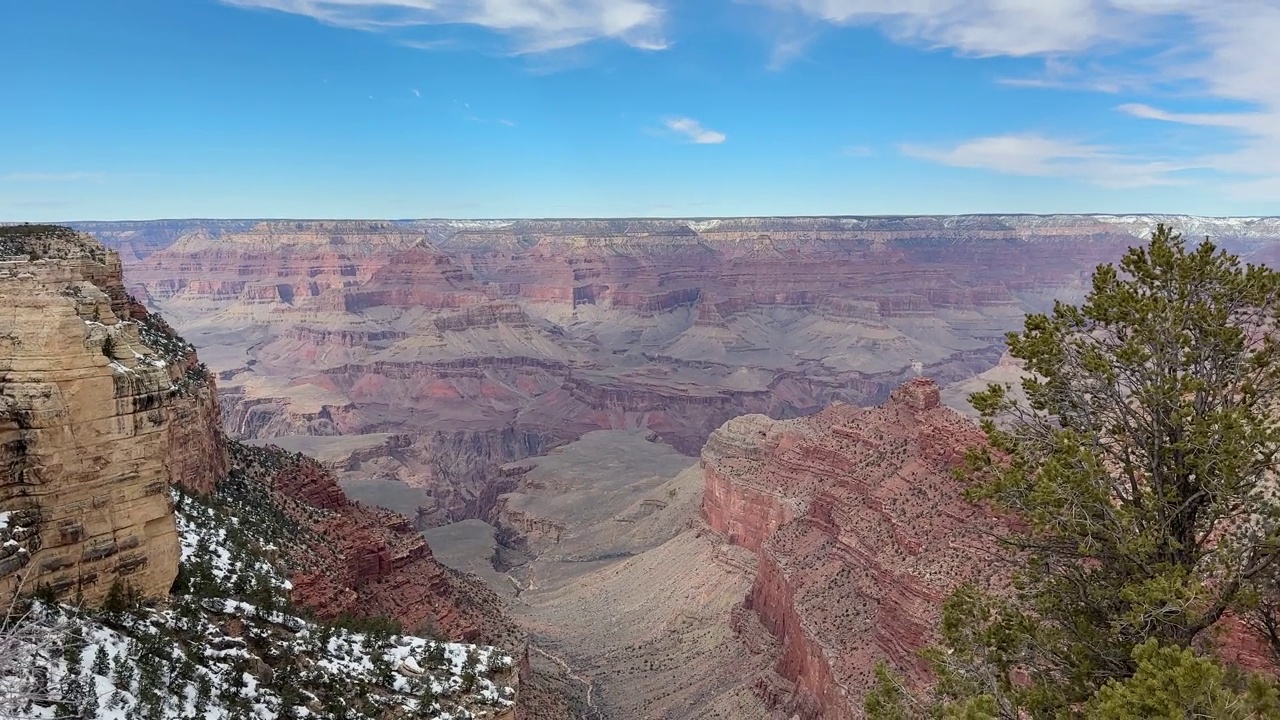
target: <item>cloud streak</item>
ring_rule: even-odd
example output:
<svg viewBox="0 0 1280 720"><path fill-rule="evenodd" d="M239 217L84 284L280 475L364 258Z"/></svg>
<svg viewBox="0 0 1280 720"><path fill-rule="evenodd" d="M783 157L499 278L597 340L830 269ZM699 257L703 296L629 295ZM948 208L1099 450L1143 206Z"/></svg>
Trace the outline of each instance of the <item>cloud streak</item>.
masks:
<svg viewBox="0 0 1280 720"><path fill-rule="evenodd" d="M767 0L776 7L794 9L815 19L835 24L877 26L897 41L956 49L963 54L978 56L1026 56L1050 53L1082 51L1109 37L1122 38L1131 27L1125 13L1109 11L1114 4L1140 5L1158 0L1123 0L1113 3L1090 0Z"/></svg>
<svg viewBox="0 0 1280 720"><path fill-rule="evenodd" d="M689 141L696 144L722 144L728 137L723 133L705 128L696 120L685 117L667 118L663 123L667 129L685 138Z"/></svg>
<svg viewBox="0 0 1280 720"><path fill-rule="evenodd" d="M0 175L0 180L11 182L72 182L90 180L100 180L105 177L103 173L85 172L52 173L34 172L16 172Z"/></svg>
<svg viewBox="0 0 1280 720"><path fill-rule="evenodd" d="M1045 72L1039 77L1007 78L999 81L1007 86L1099 92L1128 96L1158 88L1175 89L1178 101L1198 104L1193 112L1138 102L1122 102L1116 110L1134 119L1216 129L1228 149L1183 163L1178 147L1167 147L1164 156L1140 161L1117 151L1034 135L997 135L975 138L945 149L905 146L915 157L1012 173L1078 177L1104 182L1110 169L1136 172L1143 181L1167 182L1169 169L1199 165L1223 173L1227 193L1255 199L1280 187L1280 42L1280 0L919 0L756 0L827 24L874 27L898 43L950 50L963 57L1037 57L1045 60ZM1234 105L1230 112L1203 112L1204 101ZM1012 148L1031 153L1022 160L1005 155Z"/></svg>
<svg viewBox="0 0 1280 720"><path fill-rule="evenodd" d="M1184 183L1175 173L1200 167L1196 162L1179 163L1134 156L1109 147L1050 138L1035 134L1015 134L974 138L949 147L903 144L899 149L908 156L955 167L988 170L1014 175L1040 177L1054 177L1084 180L1106 187L1125 188L1159 185L1174 185Z"/></svg>
<svg viewBox="0 0 1280 720"><path fill-rule="evenodd" d="M510 37L519 53L536 53L568 48L599 40L613 40L644 50L659 50L668 47L662 32L664 11L648 0L219 0L224 4L240 8L269 10L305 16L332 26L379 33L402 33L429 26L457 24L476 26ZM402 38L401 43L418 47L434 47L436 42Z"/></svg>

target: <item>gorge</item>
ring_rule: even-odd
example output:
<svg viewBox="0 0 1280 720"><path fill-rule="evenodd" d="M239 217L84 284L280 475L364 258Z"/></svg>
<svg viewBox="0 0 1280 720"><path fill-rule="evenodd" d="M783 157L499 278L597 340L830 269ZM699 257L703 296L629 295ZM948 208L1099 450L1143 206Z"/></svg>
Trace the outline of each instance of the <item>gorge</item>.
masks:
<svg viewBox="0 0 1280 720"><path fill-rule="evenodd" d="M916 651L928 643L942 601L963 579L1000 586L999 521L965 500L951 474L965 448L981 441L964 397L987 381L1014 381L1021 371L1005 355L1004 334L1057 300L1078 301L1096 264L1113 261L1160 220L1217 239L1249 261L1275 260L1280 219L1119 216L963 216L911 218L758 218L674 220L357 221L267 220L72 223L118 251L82 250L97 259L7 260L0 283L13 329L2 355L4 461L33 486L75 485L90 507L101 494L92 483L112 484L114 515L76 536L62 514L38 513L44 545L28 551L60 587L107 588L87 578L111 564L114 573L154 541L138 577L159 592L172 577L167 496L146 494L159 481L205 491L231 471L250 473L296 518L337 543L309 548L310 564L292 575L297 601L324 616L370 611L471 641L499 644L522 658L521 718L858 718L876 661L885 660L914 680L924 676ZM160 312L185 339L157 349L158 337L177 337L153 313ZM54 429L92 427L69 445ZM98 538L108 535L117 549L95 560Z"/></svg>

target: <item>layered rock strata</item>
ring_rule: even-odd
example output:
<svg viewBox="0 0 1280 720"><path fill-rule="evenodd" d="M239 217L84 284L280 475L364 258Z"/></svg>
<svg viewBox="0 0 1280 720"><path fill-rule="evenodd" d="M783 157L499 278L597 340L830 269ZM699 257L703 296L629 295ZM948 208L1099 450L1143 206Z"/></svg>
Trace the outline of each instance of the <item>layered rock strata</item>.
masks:
<svg viewBox="0 0 1280 720"><path fill-rule="evenodd" d="M44 586L59 594L79 593L88 604L98 602L118 580L147 598L166 595L177 571L179 549L168 487L176 481L194 489L210 488L227 467L214 386L190 347L144 309L132 303L123 287L119 257L84 235L53 226L0 227L0 248L7 254L0 264L0 510L16 546L6 543L6 557L0 558L0 591L23 585L29 590Z"/></svg>
<svg viewBox="0 0 1280 720"><path fill-rule="evenodd" d="M518 646L514 626L504 617L496 596L475 578L448 569L436 561L426 541L405 516L351 501L339 486L332 472L314 459L273 446L256 447L232 443L233 470L230 481L268 489L272 504L281 508L300 529L299 539L286 550L285 564L290 568L294 602L323 618L383 616L397 620L407 629L436 632L453 638Z"/></svg>
<svg viewBox="0 0 1280 720"><path fill-rule="evenodd" d="M918 366L943 383L964 380L993 366L1003 350L1003 333L1055 297L1074 298L1097 262L1113 259L1135 238L1136 219L1010 218L825 218L628 221L374 222L343 221L235 222L94 225L130 250L129 282L192 337L219 376L226 428L244 439L395 433L408 442L364 464L370 472L403 480L429 492L432 522L496 517L496 497L511 489L498 468L601 429L646 429L693 457L713 429L743 413L785 418L811 414L834 402L879 403ZM1257 223L1237 230L1251 237L1280 229L1280 224Z"/></svg>
<svg viewBox="0 0 1280 720"><path fill-rule="evenodd" d="M862 698L872 683L874 663L883 660L917 680L926 672L916 652L929 642L943 601L960 582L971 579L991 588L997 581L1000 554L992 538L1001 531L999 523L964 498L950 471L962 460L964 449L983 440L971 422L941 405L938 387L931 380L917 379L902 385L881 407L866 409L836 404L811 417L781 422L753 416L733 420L712 435L701 459L706 485L701 512L711 528L758 555L758 570L744 605L777 640L776 682L761 677L755 684L761 696L777 708L808 718L840 719L861 717Z"/></svg>

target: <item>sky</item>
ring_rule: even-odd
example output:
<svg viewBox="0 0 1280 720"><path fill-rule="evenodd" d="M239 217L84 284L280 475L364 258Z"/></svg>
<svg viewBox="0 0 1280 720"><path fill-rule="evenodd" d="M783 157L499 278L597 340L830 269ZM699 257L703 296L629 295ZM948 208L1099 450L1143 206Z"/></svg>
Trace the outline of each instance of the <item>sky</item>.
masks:
<svg viewBox="0 0 1280 720"><path fill-rule="evenodd" d="M221 217L419 218L930 214L1009 212L1184 213L1206 215L1277 215L1280 207L1280 0L6 0L0 8L0 221Z"/></svg>

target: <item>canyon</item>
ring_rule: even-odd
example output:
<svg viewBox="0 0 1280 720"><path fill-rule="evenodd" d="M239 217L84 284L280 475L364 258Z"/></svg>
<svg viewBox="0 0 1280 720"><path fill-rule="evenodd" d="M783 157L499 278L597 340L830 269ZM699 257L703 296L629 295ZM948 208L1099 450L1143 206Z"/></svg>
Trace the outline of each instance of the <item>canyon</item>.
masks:
<svg viewBox="0 0 1280 720"><path fill-rule="evenodd" d="M273 447L252 447L228 440L222 429L215 379L190 345L161 318L137 303L124 289L120 257L90 237L62 226L0 226L0 326L0 527L0 593L37 593L93 609L116 594L164 604L180 581L179 562L191 549L180 543L176 503L188 495L206 499L238 493L263 515L252 520L291 528L284 545L262 550L290 580L291 602L319 620L384 619L421 633L498 645L523 661L509 673L517 703L501 718L563 718L554 690L544 696L529 672L525 638L503 612L498 596L474 578L439 564L409 518L349 500L330 472L312 459Z"/></svg>
<svg viewBox="0 0 1280 720"><path fill-rule="evenodd" d="M1211 234L1247 257L1267 252L1280 227L1274 218L1218 219L1129 216L962 216L911 218L753 218L690 220L336 221L180 221L76 223L124 254L128 291L180 327L218 377L224 425L234 438L284 441L324 456L358 444L343 480L395 479L426 492L417 519L424 526L497 518L499 496L515 488L500 466L537 455L598 429L647 429L688 457L695 457L712 431L734 416L756 413L780 419L811 414L836 401L866 406L883 401L896 385L921 373L948 387L992 369L1003 353L1003 334L1019 325L1025 313L1081 297L1095 264L1113 259L1162 220L1193 234Z"/></svg>
<svg viewBox="0 0 1280 720"><path fill-rule="evenodd" d="M964 500L950 473L967 445L981 441L964 397L988 381L1015 382L1022 370L1004 354L1004 334L1057 300L1079 301L1096 264L1113 261L1162 220L1192 236L1208 234L1249 261L1273 258L1280 220L1129 216L965 216L942 218L766 218L683 220L373 221L175 221L76 224L120 250L129 294L172 319L216 376L223 424L245 446L314 456L282 495L363 519L363 535L332 519L332 536L360 538L306 590L321 612L338 612L353 600L461 632L497 632L528 640L525 664L567 716L589 718L857 718L876 662L883 659L915 681L924 677L916 650L927 644L942 600L962 579L999 586L998 521ZM442 578L467 596L449 601L402 601ZM450 571L413 565L419 551ZM409 591L378 596L377 586L399 584Z"/></svg>

